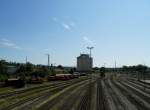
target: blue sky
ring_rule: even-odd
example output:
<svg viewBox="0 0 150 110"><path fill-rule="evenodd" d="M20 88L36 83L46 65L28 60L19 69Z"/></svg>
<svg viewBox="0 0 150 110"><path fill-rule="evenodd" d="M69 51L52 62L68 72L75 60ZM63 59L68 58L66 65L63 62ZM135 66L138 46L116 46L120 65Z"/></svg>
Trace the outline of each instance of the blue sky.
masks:
<svg viewBox="0 0 150 110"><path fill-rule="evenodd" d="M76 66L76 57L81 53L88 53L87 46L93 46L95 47L92 52L92 56L94 57L94 66L101 66L106 62L106 66L113 67L116 59L117 66L138 64L142 63L150 66L150 1L148 0L0 0L0 58L10 61L25 62L25 56L28 56L29 61L35 64L47 64L47 60L46 53L49 53L51 57L51 63L60 64L67 66Z"/></svg>

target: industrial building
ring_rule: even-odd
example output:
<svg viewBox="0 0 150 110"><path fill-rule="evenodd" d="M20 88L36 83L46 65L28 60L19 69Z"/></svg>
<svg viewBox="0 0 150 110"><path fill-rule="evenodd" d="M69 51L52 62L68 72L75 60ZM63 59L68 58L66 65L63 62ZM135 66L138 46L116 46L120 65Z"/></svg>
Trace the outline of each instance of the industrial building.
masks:
<svg viewBox="0 0 150 110"><path fill-rule="evenodd" d="M89 54L80 54L79 58L78 56L77 59L77 71L83 72L87 72L92 70L93 60L92 56L91 58Z"/></svg>

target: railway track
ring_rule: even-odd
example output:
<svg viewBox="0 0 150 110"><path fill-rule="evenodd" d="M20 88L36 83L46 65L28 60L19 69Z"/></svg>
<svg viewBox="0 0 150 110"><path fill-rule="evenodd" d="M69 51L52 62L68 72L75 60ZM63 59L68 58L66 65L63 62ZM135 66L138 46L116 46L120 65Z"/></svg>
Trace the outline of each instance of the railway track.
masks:
<svg viewBox="0 0 150 110"><path fill-rule="evenodd" d="M127 78L128 81L136 84L143 87L144 87L145 85L146 89L150 89L150 85L147 84L136 80L128 79Z"/></svg>
<svg viewBox="0 0 150 110"><path fill-rule="evenodd" d="M55 85L67 82L71 82L75 80L80 80L78 79L72 79L74 80L64 81L58 81L60 82L56 81L58 82L53 82L45 84L41 84L33 87L31 87L20 89L15 90L7 92L3 93L5 92L1 93L0 94L0 99L5 98L16 95L30 91L39 90L40 88L44 88ZM82 78L83 80L87 78Z"/></svg>
<svg viewBox="0 0 150 110"><path fill-rule="evenodd" d="M11 91L3 92L5 93L0 93L0 98L4 98L12 96L18 94L24 93L28 91L32 90L32 91L40 88L49 86L52 84L43 84L45 85L40 85L33 87L26 88L20 89L16 89Z"/></svg>
<svg viewBox="0 0 150 110"><path fill-rule="evenodd" d="M129 80L125 81L130 85L133 85L131 86L135 87L140 90L148 94L150 94L150 87L144 84L140 84L140 82L138 82L134 81L134 82Z"/></svg>
<svg viewBox="0 0 150 110"><path fill-rule="evenodd" d="M79 105L77 110L90 110L90 103L89 94L90 96L89 91L89 87L86 92L82 98L80 104L81 105Z"/></svg>
<svg viewBox="0 0 150 110"><path fill-rule="evenodd" d="M126 108L122 103L115 92L113 90L107 81L105 81L105 84L111 97L112 97L112 99L116 108L116 110L126 110Z"/></svg>
<svg viewBox="0 0 150 110"><path fill-rule="evenodd" d="M61 87L59 86L50 90L44 91L42 91L44 92L36 96L32 96L32 97L25 99L27 100L19 101L19 103L16 103L9 106L3 109L5 110L7 108L9 110L9 108L12 108L17 109L15 108L22 110L20 109L27 110L32 109L33 105L36 105L34 103L38 102L39 103L45 100L52 95L56 93L69 86L71 85L69 84L64 84L66 85L61 85Z"/></svg>
<svg viewBox="0 0 150 110"><path fill-rule="evenodd" d="M150 108L149 104L142 99L141 100L141 96L140 98L136 93L136 91L133 92L131 89L123 85L119 82L115 81L112 80L112 83L121 91L124 96L126 96L129 101L134 105L135 105L138 110L150 110Z"/></svg>
<svg viewBox="0 0 150 110"><path fill-rule="evenodd" d="M104 93L104 88L103 87L105 86L102 86L102 79L99 79L97 82L97 105L96 103L97 107L96 105L96 110L108 110L108 101L107 103L106 97Z"/></svg>
<svg viewBox="0 0 150 110"><path fill-rule="evenodd" d="M94 84L97 83L97 80L96 80L92 82L90 81L89 85L87 87L85 94L83 95L81 101L80 99L80 104L78 106L77 110L91 110L92 106L91 108L91 97L92 99L91 95L92 96Z"/></svg>
<svg viewBox="0 0 150 110"><path fill-rule="evenodd" d="M70 86L72 84L77 82L81 82L83 80L74 80L76 81L71 81L54 86L56 87L51 88L51 87L44 90L38 93L37 92L37 96L36 94L30 94L32 95L28 96L28 99L26 96L26 99L18 101L18 102L11 104L10 104L7 106L1 108L0 110L7 110L18 107L19 106L24 105L26 109L27 108L32 107L32 105L35 105L32 103L37 102L40 100L43 101L42 99L46 100L45 99L49 96L56 93L57 92L65 88L66 87Z"/></svg>
<svg viewBox="0 0 150 110"><path fill-rule="evenodd" d="M77 110L78 102L79 100L80 102L81 98L85 93L86 90L87 92L88 82L87 82L85 83L84 84L79 86L73 90L71 91L67 94L60 100L59 100L55 106L50 109L51 110L56 110L54 109L61 110Z"/></svg>
<svg viewBox="0 0 150 110"><path fill-rule="evenodd" d="M72 85L64 89L50 98L50 99L47 100L36 108L39 110L48 110L52 108L55 104L57 104L58 101L62 99L65 95L76 89L78 87L86 83L87 81L88 83L87 79L86 81L82 81Z"/></svg>
<svg viewBox="0 0 150 110"><path fill-rule="evenodd" d="M17 95L14 94L14 95L12 95L11 97L8 97L8 99L6 98L6 99L3 98L3 100L10 102L9 101L12 101L18 99L18 101L20 103L24 101L20 99L21 97L24 98L25 97L27 99L29 97L29 99L33 97L30 97L31 95L33 95L37 93L40 94L41 92L44 92L44 90L47 90L51 88L55 88L50 86L45 88L40 89L38 91L34 91L34 92L33 91L31 92L31 91L28 91L27 93L24 93L23 94L21 93L21 94L17 94ZM59 86L59 85L56 85L56 86ZM10 105L13 103L10 103ZM28 92L30 92L28 93ZM22 101L20 102L20 101ZM29 94L30 93L30 94ZM12 100L11 100L12 99ZM20 100L19 99L20 99ZM25 101L25 100L24 100ZM15 102L14 102L15 103ZM16 102L17 103L17 102ZM8 104L9 105L9 104ZM1 106L2 106L2 105Z"/></svg>
<svg viewBox="0 0 150 110"><path fill-rule="evenodd" d="M116 94L120 100L121 102L124 106L126 110L137 110L137 109L124 95L120 92L122 91L118 91L120 90L114 85L113 86L112 80L109 79L108 81L110 85L113 89Z"/></svg>
<svg viewBox="0 0 150 110"><path fill-rule="evenodd" d="M140 97L142 97L140 98L146 101L146 102L150 103L150 94L147 94L147 93L143 91L143 88L142 91L140 87L140 89L136 86L133 84L125 82L120 82L121 84L125 86L125 87L129 89L133 92L135 93L133 94L135 94Z"/></svg>
<svg viewBox="0 0 150 110"><path fill-rule="evenodd" d="M123 104L121 100L111 86L110 81L109 83L107 79L105 82L105 84L109 93L112 98L113 101L116 108L116 110L128 110L126 106L124 104L124 102Z"/></svg>
<svg viewBox="0 0 150 110"><path fill-rule="evenodd" d="M148 84L146 90L143 89L143 83L133 80L135 81L125 79L121 79L117 78L117 80L114 78L110 77L105 79L101 79L97 77L93 80L86 78L60 82L45 85L31 89L30 88L26 90L21 90L20 89L21 93L15 93L10 96L9 97L9 93L8 96L4 94L0 95L0 97L4 97L3 99L12 101L13 103L9 103L5 106L1 106L3 104L0 104L0 109L1 110L29 110L33 109L40 110L150 110L150 87ZM15 100L19 100L15 102L13 102Z"/></svg>
<svg viewBox="0 0 150 110"><path fill-rule="evenodd" d="M104 93L106 97L107 102L108 106L107 104L108 110L117 110L117 109L113 101L112 97L109 92L108 89L108 88L105 84L103 79L101 82Z"/></svg>

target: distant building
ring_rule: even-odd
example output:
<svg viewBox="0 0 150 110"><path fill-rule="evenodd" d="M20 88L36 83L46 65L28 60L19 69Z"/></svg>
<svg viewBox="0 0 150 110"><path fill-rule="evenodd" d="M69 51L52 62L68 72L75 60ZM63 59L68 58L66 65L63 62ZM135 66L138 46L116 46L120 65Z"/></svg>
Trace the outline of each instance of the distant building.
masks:
<svg viewBox="0 0 150 110"><path fill-rule="evenodd" d="M8 74L12 74L16 72L18 68L15 66L7 66L7 72Z"/></svg>
<svg viewBox="0 0 150 110"><path fill-rule="evenodd" d="M77 58L77 71L86 72L91 71L92 70L93 60L94 59L90 58L91 57L87 54L82 54L78 57Z"/></svg>

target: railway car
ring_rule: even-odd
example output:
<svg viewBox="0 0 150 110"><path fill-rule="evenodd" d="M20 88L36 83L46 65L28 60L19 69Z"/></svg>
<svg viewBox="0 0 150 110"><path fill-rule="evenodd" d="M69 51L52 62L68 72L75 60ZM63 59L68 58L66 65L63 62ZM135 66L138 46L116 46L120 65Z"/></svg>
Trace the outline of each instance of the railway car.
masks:
<svg viewBox="0 0 150 110"><path fill-rule="evenodd" d="M55 81L60 80L64 81L65 80L70 80L76 78L78 78L78 75L66 74L57 74L54 76L49 76L48 80L51 81Z"/></svg>
<svg viewBox="0 0 150 110"><path fill-rule="evenodd" d="M56 76L56 80L70 80L71 78L70 79L71 74L57 74Z"/></svg>
<svg viewBox="0 0 150 110"><path fill-rule="evenodd" d="M5 80L5 82L4 86L6 87L11 86L16 88L20 88L25 86L25 80L18 78L13 78Z"/></svg>
<svg viewBox="0 0 150 110"><path fill-rule="evenodd" d="M42 84L44 81L44 79L40 77L33 77L35 78L31 78L30 83L33 84Z"/></svg>
<svg viewBox="0 0 150 110"><path fill-rule="evenodd" d="M56 76L49 76L48 79L48 81L56 81Z"/></svg>
<svg viewBox="0 0 150 110"><path fill-rule="evenodd" d="M80 76L87 76L87 74L85 73L80 73Z"/></svg>
<svg viewBox="0 0 150 110"><path fill-rule="evenodd" d="M74 78L79 78L79 74L73 74Z"/></svg>

